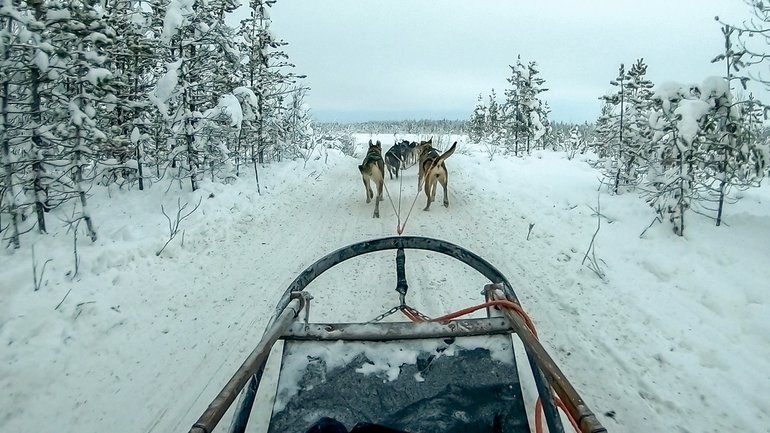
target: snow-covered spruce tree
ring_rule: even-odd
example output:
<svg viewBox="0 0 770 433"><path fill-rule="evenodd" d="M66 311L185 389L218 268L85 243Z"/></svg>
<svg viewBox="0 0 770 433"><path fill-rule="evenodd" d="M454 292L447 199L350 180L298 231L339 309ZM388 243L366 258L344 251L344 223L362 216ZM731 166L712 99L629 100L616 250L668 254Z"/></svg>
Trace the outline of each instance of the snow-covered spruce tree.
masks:
<svg viewBox="0 0 770 433"><path fill-rule="evenodd" d="M550 119L551 110L547 102L548 101L543 101L540 108L539 115L541 124L544 132L541 139L541 144L543 149L557 150L557 143L555 139L552 125Z"/></svg>
<svg viewBox="0 0 770 433"><path fill-rule="evenodd" d="M692 182L697 165L695 159L696 139L708 109L708 105L699 100L686 99L690 94L680 84L667 82L657 87L653 98L655 110L651 113L650 124L654 131L650 149L652 156L643 190L643 196L648 204L654 209L660 222L667 220L672 223L674 233L683 237L685 227L684 222L685 212L690 208L693 197Z"/></svg>
<svg viewBox="0 0 770 433"><path fill-rule="evenodd" d="M233 181L237 176L235 165L234 145L237 141L242 125L243 113L240 101L232 94L227 93L221 96L216 106L205 111L200 118L197 129L197 145L204 155L203 164L203 170L208 170L212 182L219 180L227 183Z"/></svg>
<svg viewBox="0 0 770 433"><path fill-rule="evenodd" d="M746 107L733 99L727 80L717 77L709 77L697 89L698 96L710 105L709 119L712 124L709 135L705 137L702 150L704 159L702 173L696 180L705 190L703 201L712 202L716 207L703 207L716 214L715 219L717 227L722 224L724 207L728 199L729 193L732 188L744 189L753 186L758 186L768 164L768 151L766 142L751 138L756 134L743 130L744 120L748 113L742 112Z"/></svg>
<svg viewBox="0 0 770 433"><path fill-rule="evenodd" d="M170 156L175 159L185 153L184 157L179 158L180 177L189 177L192 190L197 190L199 179L206 164L218 159L219 155L209 155L206 150L221 150L220 146L210 146L208 140L201 140L201 129L204 125L202 112L215 107L226 88L232 84L228 74L221 74L222 70L235 70L240 61L239 51L234 47L232 31L224 24L224 14L235 9L236 5L229 1L171 0L167 5L161 42L176 60L167 63L167 72L158 82L151 99L163 114L167 114L169 127L176 140L176 146ZM213 135L218 140L218 133Z"/></svg>
<svg viewBox="0 0 770 433"><path fill-rule="evenodd" d="M17 171L20 189L23 193L24 201L33 207L36 217L37 228L42 234L47 231L45 214L48 210L47 189L53 178L46 161L55 153L54 146L50 140L46 139L45 112L44 102L52 99L53 86L48 76L49 58L54 49L47 39L47 8L43 1L28 1L21 4L23 20L14 36L17 42L14 46L15 66L2 67L7 71L13 71L14 91L12 96L16 99L14 122L16 126L16 149L19 156Z"/></svg>
<svg viewBox="0 0 770 433"><path fill-rule="evenodd" d="M547 114L538 95L547 90L541 86L545 83L545 80L538 76L539 72L536 62L532 61L528 63L521 98L522 109L524 116L524 127L526 150L528 155L533 147L535 147L542 142L543 137L547 131Z"/></svg>
<svg viewBox="0 0 770 433"><path fill-rule="evenodd" d="M567 155L567 159L571 160L579 153L584 153L586 149L586 142L585 137L579 126L576 125L571 128L569 132L569 136L565 142L565 148Z"/></svg>
<svg viewBox="0 0 770 433"><path fill-rule="evenodd" d="M760 67L766 67L769 59L768 50L770 43L770 8L766 2L743 0L751 9L752 17L738 25L734 25L723 22L716 16L716 20L723 24L722 30L725 37L725 53L713 59L714 62L725 59L728 81L739 79L744 89L748 80L753 80L763 84L766 88L770 88L770 78L761 72L746 76L747 68L754 68L754 72ZM737 48L733 46L732 38L737 31ZM743 76L739 76L739 72L744 72ZM765 164L770 167L770 162ZM764 139L759 141L766 143Z"/></svg>
<svg viewBox="0 0 770 433"><path fill-rule="evenodd" d="M686 210L691 209L705 215L703 211L714 212L716 216L708 215L721 223L723 208L728 199L730 189L734 187L743 188L759 184L770 156L764 140L757 140L755 135L744 130L745 119L738 104L734 103L727 81L719 77L710 77L696 85L684 86L678 83L666 83L656 88L655 96L656 108L649 121L655 132L653 136L650 164L644 189L647 201L655 208L661 218L668 218L674 225L674 231L681 236L684 231L684 216Z"/></svg>
<svg viewBox="0 0 770 433"><path fill-rule="evenodd" d="M203 152L203 164L212 174L212 178L231 179L235 177L236 173L234 162L235 157L234 146L241 129L243 114L240 102L232 93L241 83L236 70L243 57L235 41L236 30L224 24L224 16L239 5L232 0L219 1L209 3L211 17L206 20L213 23L205 37L207 54L214 63L202 68L203 74L202 79L211 84L204 87L206 95L201 95L201 107L213 107L214 112L221 111L225 121L212 122L205 113L199 129ZM223 71L233 71L233 73L223 73Z"/></svg>
<svg viewBox="0 0 770 433"><path fill-rule="evenodd" d="M51 40L56 48L56 54L52 58L52 67L57 74L57 89L61 90L56 96L54 109L57 135L59 139L60 158L66 158L69 162L64 168L68 180L57 185L64 188L58 193L65 197L74 196L80 202L80 211L75 220L85 220L88 234L92 241L96 241L96 232L87 206L86 191L94 178L87 174L109 137L102 129L106 124L105 115L115 108L116 99L112 85L113 75L108 67L108 55L114 42L115 32L108 24L105 11L98 2L71 0L56 12L65 18L48 25L52 32Z"/></svg>
<svg viewBox="0 0 770 433"><path fill-rule="evenodd" d="M619 188L622 183L622 177L624 166L623 162L626 158L624 154L629 147L630 129L626 118L627 94L625 65L621 64L616 78L609 83L618 89L613 93L599 98L612 107L612 114L604 114L607 110L606 105L603 114L602 125L600 140L604 141L603 145L606 157L601 163L602 171L605 177L609 179L608 185L615 194L619 193Z"/></svg>
<svg viewBox="0 0 770 433"><path fill-rule="evenodd" d="M246 150L250 148L246 136L249 132L256 131L255 123L257 119L258 98L250 88L243 86L239 86L234 89L233 94L238 100L240 104L243 117L240 129L239 129L235 144L235 168L236 176L240 176L241 163L246 159Z"/></svg>
<svg viewBox="0 0 770 433"><path fill-rule="evenodd" d="M515 65L508 65L511 69L511 75L507 80L509 87L504 91L505 99L500 111L501 112L502 124L505 131L504 142L509 151L512 150L515 156L518 156L522 138L525 134L526 124L525 118L526 114L523 105L522 97L525 81L526 67L522 64L520 55L519 54Z"/></svg>
<svg viewBox="0 0 770 433"><path fill-rule="evenodd" d="M555 151L566 150L566 145L572 125L568 125L560 122L555 122L552 127L552 131L553 149Z"/></svg>
<svg viewBox="0 0 770 433"><path fill-rule="evenodd" d="M538 95L548 89L542 87L545 81L540 77L536 62L532 61L525 66L518 55L516 65L509 65L511 69L511 75L507 80L510 86L505 92L506 99L503 105L504 121L504 127L506 131L505 141L508 148L513 150L514 154L518 156L519 152L522 148L529 153L534 144L540 143L547 132L546 120L547 114Z"/></svg>
<svg viewBox="0 0 770 433"><path fill-rule="evenodd" d="M732 187L745 188L754 185L758 185L762 178L767 164L765 143L752 139L753 132L743 130L744 118L752 115L754 101L750 99L745 102L734 100L730 86L735 81L740 81L745 90L747 79L735 75L744 65L742 58L746 53L742 50L734 50L732 39L735 29L729 26L723 26L722 31L725 41L725 51L713 59L711 63L724 61L726 74L723 80L714 76L704 81L698 91L701 98L707 100L712 106L715 134L707 139L706 146L706 161L702 181L710 196L706 199L715 203L716 209L709 209L716 213L716 226L721 225L725 202Z"/></svg>
<svg viewBox="0 0 770 433"><path fill-rule="evenodd" d="M653 98L656 104L649 121L654 131L652 142L650 163L644 190L647 201L662 218L673 222L674 232L681 236L684 232L684 214L689 209L696 209L700 214L704 210L711 210L703 203L708 203L722 187L732 185L733 179L743 179L746 172L756 167L762 168L762 162L757 160L764 152L758 148L753 150L744 142L739 145L733 130L737 131L738 118L727 83L723 78L710 77L697 85L684 86L678 83L665 83L657 87Z"/></svg>
<svg viewBox="0 0 770 433"><path fill-rule="evenodd" d="M12 81L17 70L18 59L14 54L14 46L19 43L16 36L19 30L19 26L23 26L25 19L15 5L6 2L0 10L0 55L0 98L0 156L2 164L3 174L0 184L0 190L3 194L0 198L0 215L7 213L11 219L7 229L0 226L0 233L7 230L9 234L3 237L8 239L16 250L20 247L20 232L19 227L22 214L18 203L22 195L16 177L17 165L15 153L11 148L15 128L13 114L14 98L12 94L13 86Z"/></svg>
<svg viewBox="0 0 770 433"><path fill-rule="evenodd" d="M607 95L599 99L605 100L602 106L600 115L596 122L595 134L595 138L590 147L597 156L599 160L599 165L607 163L611 148L611 144L617 140L616 116L614 112L615 108L611 96Z"/></svg>
<svg viewBox="0 0 770 433"><path fill-rule="evenodd" d="M270 18L267 10L274 4L276 0L251 0L249 4L251 11L250 17L242 21L239 33L243 38L241 50L247 57L247 61L241 63L241 73L244 78L246 87L250 88L257 97L257 110L254 126L257 130L246 135L250 139L249 147L252 151L251 155L256 171L256 164L265 162L265 154L269 151L272 157L277 158L281 156L282 149L276 147L278 136L281 132L281 115L284 108L283 103L285 95L291 92L292 87L296 80L304 77L284 70L295 66L288 62L288 55L280 49L286 42L276 39L270 29Z"/></svg>
<svg viewBox="0 0 770 433"><path fill-rule="evenodd" d="M485 124L485 118L487 114L487 108L484 103L482 94L480 93L478 97L476 105L470 119L468 128L469 138L472 143L480 143L484 136Z"/></svg>
<svg viewBox="0 0 770 433"><path fill-rule="evenodd" d="M23 3L6 2L0 9L0 161L2 168L0 179L0 220L5 213L9 218L4 226L0 221L0 232L6 232L3 236L17 249L20 245L20 234L33 228L28 224L20 230L21 223L27 220L28 213L35 211L38 230L42 233L46 232L45 215L46 203L43 160L45 155L40 137L43 132L40 119L40 102L42 86L41 70L46 71L48 54L40 49L43 45L41 32L44 26L35 19L34 7L41 7L37 2L30 6Z"/></svg>
<svg viewBox="0 0 770 433"><path fill-rule="evenodd" d="M626 135L626 147L619 156L619 164L624 186L634 186L640 183L647 165L647 154L650 141L653 133L649 123L649 117L652 110L652 92L653 84L646 76L647 66L642 59L638 59L626 73L624 84L626 89L625 94L627 101L625 105L626 111L623 119L628 127Z"/></svg>
<svg viewBox="0 0 770 433"><path fill-rule="evenodd" d="M491 161L497 152L504 139L506 132L502 111L502 108L497 101L496 91L493 88L488 98L488 104L485 122L484 136L483 141L486 147Z"/></svg>
<svg viewBox="0 0 770 433"><path fill-rule="evenodd" d="M742 139L751 143L766 143L767 135L767 129L763 126L767 116L765 106L750 93L748 97L738 103L742 111L741 124L738 130L742 132ZM766 164L770 164L770 161L766 160Z"/></svg>
<svg viewBox="0 0 770 433"><path fill-rule="evenodd" d="M155 84L158 66L162 64L164 53L155 34L155 28L161 28L161 19L152 11L160 7L156 1L111 0L106 2L107 21L112 28L120 29L109 54L109 67L113 72L113 86L116 98L116 108L105 116L106 126L110 139L103 149L103 166L106 172L101 175L108 183L122 179L130 182L137 181L140 190L144 189L146 166L147 162L155 162L157 172L159 172L157 152L151 151L160 147L152 144L153 125L157 128L163 127L157 112L151 109L151 105L147 96Z"/></svg>
<svg viewBox="0 0 770 433"><path fill-rule="evenodd" d="M618 76L609 83L618 90L600 98L604 103L601 114L596 123L596 139L592 144L593 149L599 158L598 164L607 179L610 188L615 194L620 193L622 187L637 186L642 179L646 164L646 150L652 134L648 119L652 108L652 83L645 77L647 66L642 59L638 59L627 72L624 65L620 65Z"/></svg>
<svg viewBox="0 0 770 433"><path fill-rule="evenodd" d="M296 87L291 91L289 103L284 122L287 133L287 139L291 147L297 149L306 149L310 148L312 135L311 117L309 108L304 99L306 94L306 88Z"/></svg>

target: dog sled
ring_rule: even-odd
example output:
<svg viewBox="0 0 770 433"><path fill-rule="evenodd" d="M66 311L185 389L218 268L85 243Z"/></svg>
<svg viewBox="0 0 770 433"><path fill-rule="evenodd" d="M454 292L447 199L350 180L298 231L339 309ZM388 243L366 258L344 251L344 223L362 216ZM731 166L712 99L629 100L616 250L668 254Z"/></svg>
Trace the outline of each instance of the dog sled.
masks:
<svg viewBox="0 0 770 433"><path fill-rule="evenodd" d="M211 433L218 431L245 432L271 349L279 339L284 341L277 385L270 420L260 420L269 433L348 433L402 433L453 433L494 432L527 433L543 431L543 418L550 433L576 430L582 433L607 432L537 339L534 327L522 310L513 288L503 274L481 257L459 246L437 239L404 236L382 238L353 244L331 253L312 264L293 281L282 296L260 342L191 428L189 433ZM357 256L395 249L397 305L367 323L311 323L309 317L312 295L304 289L321 274L342 262ZM432 320L407 304L406 250L425 250L444 254L465 263L489 279L479 305ZM402 313L410 320L399 322L381 320L392 313ZM526 394L538 398L533 410L525 401L525 385L532 387ZM485 318L462 318L475 310L486 310ZM232 421L215 428L231 408L233 413ZM520 342L514 347L514 334Z"/></svg>

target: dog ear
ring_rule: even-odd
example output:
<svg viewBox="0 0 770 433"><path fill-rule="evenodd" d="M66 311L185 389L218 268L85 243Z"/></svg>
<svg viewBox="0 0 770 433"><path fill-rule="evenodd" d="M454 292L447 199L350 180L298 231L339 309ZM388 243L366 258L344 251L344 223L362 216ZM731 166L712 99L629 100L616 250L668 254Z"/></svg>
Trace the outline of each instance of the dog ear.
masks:
<svg viewBox="0 0 770 433"><path fill-rule="evenodd" d="M373 144L372 140L370 138L369 142L369 146L372 146Z"/></svg>
<svg viewBox="0 0 770 433"><path fill-rule="evenodd" d="M376 145L377 147L381 147L381 143L380 140L377 140Z"/></svg>

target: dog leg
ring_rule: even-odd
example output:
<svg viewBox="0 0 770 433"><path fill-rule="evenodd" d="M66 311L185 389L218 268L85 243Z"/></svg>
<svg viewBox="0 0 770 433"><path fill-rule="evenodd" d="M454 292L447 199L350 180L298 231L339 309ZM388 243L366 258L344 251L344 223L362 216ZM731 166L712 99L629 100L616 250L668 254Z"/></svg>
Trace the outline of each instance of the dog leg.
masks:
<svg viewBox="0 0 770 433"><path fill-rule="evenodd" d="M362 179L364 185L366 198L366 204L370 203L371 199L372 192L367 181L368 181L367 177L365 175Z"/></svg>
<svg viewBox="0 0 770 433"><path fill-rule="evenodd" d="M417 188L418 194L422 187L423 175L423 168L421 164L418 169L418 186Z"/></svg>
<svg viewBox="0 0 770 433"><path fill-rule="evenodd" d="M373 218L379 218L379 202L383 200L382 193L384 180L379 180L381 181L376 181L377 191L378 193L377 198L375 201L375 207L373 215Z"/></svg>
<svg viewBox="0 0 770 433"><path fill-rule="evenodd" d="M443 188L444 196L443 203L444 207L449 208L448 192L447 188L448 184L448 173L447 175L440 179Z"/></svg>
<svg viewBox="0 0 770 433"><path fill-rule="evenodd" d="M437 189L437 181L439 177L437 173L431 180L431 202L435 201L435 197Z"/></svg>
<svg viewBox="0 0 770 433"><path fill-rule="evenodd" d="M425 186L424 189L427 201L426 206L423 210L428 211L430 207L432 201L431 196L431 183L430 179L426 179L424 183Z"/></svg>

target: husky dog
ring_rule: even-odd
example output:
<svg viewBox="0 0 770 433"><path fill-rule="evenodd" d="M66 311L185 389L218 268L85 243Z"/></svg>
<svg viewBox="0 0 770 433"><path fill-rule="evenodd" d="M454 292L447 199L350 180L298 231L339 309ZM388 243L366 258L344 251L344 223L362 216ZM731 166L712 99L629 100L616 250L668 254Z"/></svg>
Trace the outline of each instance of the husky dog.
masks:
<svg viewBox="0 0 770 433"><path fill-rule="evenodd" d="M438 150L432 147L432 137L430 140L421 142L417 147L419 155L418 192L424 182L424 189L427 199L425 211L429 210L431 202L435 199L436 187L437 182L441 183L444 193L443 205L449 208L449 202L447 193L448 173L445 163L446 159L453 154L456 148L457 142L455 141L449 150L440 155Z"/></svg>
<svg viewBox="0 0 770 433"><path fill-rule="evenodd" d="M406 146L408 146L407 153L405 160L410 166L418 162L419 158L419 150L416 142L411 142Z"/></svg>
<svg viewBox="0 0 770 433"><path fill-rule="evenodd" d="M375 210L374 208L373 218L379 218L379 201L383 200L382 195L384 179L384 164L382 156L382 148L379 139L374 145L370 139L367 153L362 164L358 166L365 187L366 199L366 203L370 203L371 199L375 198ZM377 190L377 196L376 199L370 185L370 179L375 183Z"/></svg>
<svg viewBox="0 0 770 433"><path fill-rule="evenodd" d="M402 142L394 144L385 154L385 161L391 180L395 176L397 179L399 171L406 168L406 161L410 152L409 141L403 140Z"/></svg>

